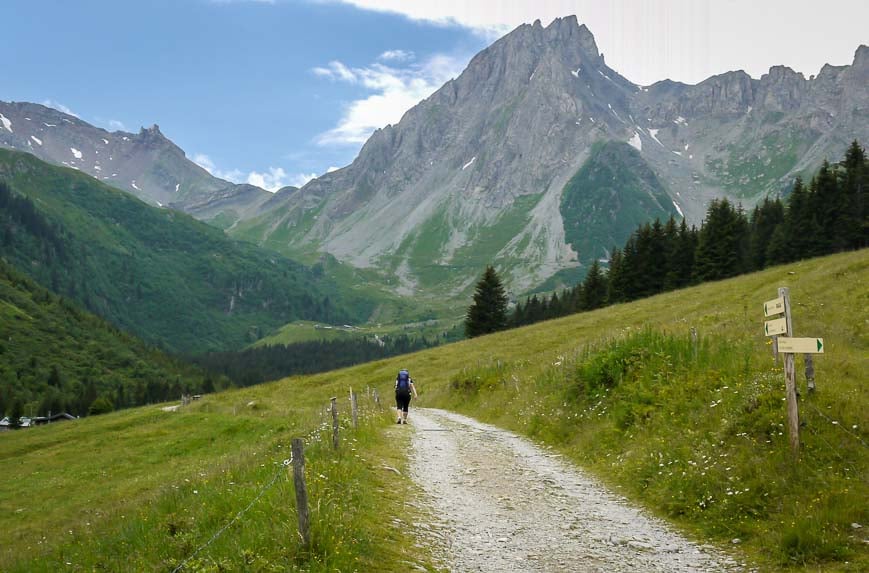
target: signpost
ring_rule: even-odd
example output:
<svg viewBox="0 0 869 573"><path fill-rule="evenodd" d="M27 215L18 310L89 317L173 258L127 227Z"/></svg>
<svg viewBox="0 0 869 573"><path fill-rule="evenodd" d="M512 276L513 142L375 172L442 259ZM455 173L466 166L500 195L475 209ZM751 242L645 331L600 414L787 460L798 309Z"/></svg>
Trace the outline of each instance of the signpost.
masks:
<svg viewBox="0 0 869 573"><path fill-rule="evenodd" d="M768 301L764 303L764 316L767 317L775 315L784 313L785 304L784 297L780 296L778 298Z"/></svg>
<svg viewBox="0 0 869 573"><path fill-rule="evenodd" d="M799 338L781 337L778 339L779 351L784 353L807 354L824 354L823 338Z"/></svg>
<svg viewBox="0 0 869 573"><path fill-rule="evenodd" d="M764 303L764 317L784 314L784 316L770 320L764 322L764 335L774 337L774 342L777 346L777 352L784 353L784 368L786 388L786 397L788 416L789 439L792 452L797 457L799 453L799 423L795 373L795 354L819 354L824 352L824 343L822 338L794 338L789 297L789 289L781 286L778 290L778 297ZM812 381L810 389L814 387L814 372L812 366Z"/></svg>
<svg viewBox="0 0 869 573"><path fill-rule="evenodd" d="M764 324L765 336L772 336L786 333L787 329L787 322L785 318L779 318L774 320L766 321ZM783 351L780 346L778 351Z"/></svg>

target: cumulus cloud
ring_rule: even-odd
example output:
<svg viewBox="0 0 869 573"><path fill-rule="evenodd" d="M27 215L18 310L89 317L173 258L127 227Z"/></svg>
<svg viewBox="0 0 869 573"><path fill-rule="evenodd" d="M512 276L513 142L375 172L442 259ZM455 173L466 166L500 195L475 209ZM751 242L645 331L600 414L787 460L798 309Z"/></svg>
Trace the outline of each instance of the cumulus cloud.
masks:
<svg viewBox="0 0 869 573"><path fill-rule="evenodd" d="M390 66L376 61L367 67L351 68L339 61L331 61L327 66L314 68L313 73L320 77L356 85L366 90L368 94L346 105L337 126L320 135L316 140L319 145L358 145L365 142L374 130L399 121L405 112L438 89L448 80L457 76L465 66L468 58L459 58L438 54L422 62L402 67Z"/></svg>
<svg viewBox="0 0 869 573"><path fill-rule="evenodd" d="M45 106L50 107L68 115L78 118L81 117L70 109L70 108L63 104L49 99L47 99L40 102Z"/></svg>
<svg viewBox="0 0 869 573"><path fill-rule="evenodd" d="M313 173L309 174L301 173L293 175L287 173L282 167L269 167L264 173L254 170L246 173L239 169L223 170L217 167L212 159L207 154L197 153L191 158L194 162L215 177L238 184L244 183L256 186L271 192L274 192L289 185L300 187L317 176Z"/></svg>
<svg viewBox="0 0 869 573"><path fill-rule="evenodd" d="M301 187L310 181L317 177L316 173L299 173L294 176L290 179L288 184L297 187Z"/></svg>
<svg viewBox="0 0 869 573"><path fill-rule="evenodd" d="M120 120L110 119L108 123L109 128L114 131L127 131L126 126Z"/></svg>
<svg viewBox="0 0 869 573"><path fill-rule="evenodd" d="M384 52L378 56L378 60L402 62L412 60L414 59L415 55L413 51L408 51L397 49L395 50L389 50Z"/></svg>

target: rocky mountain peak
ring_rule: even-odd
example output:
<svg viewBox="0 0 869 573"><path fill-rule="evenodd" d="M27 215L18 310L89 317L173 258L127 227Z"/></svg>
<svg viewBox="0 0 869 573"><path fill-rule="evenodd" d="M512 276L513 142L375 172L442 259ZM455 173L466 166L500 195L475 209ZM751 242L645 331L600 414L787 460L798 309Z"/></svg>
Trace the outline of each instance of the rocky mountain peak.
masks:
<svg viewBox="0 0 869 573"><path fill-rule="evenodd" d="M856 51L852 65L852 69L861 71L863 73L869 71L869 46L865 45L860 45Z"/></svg>

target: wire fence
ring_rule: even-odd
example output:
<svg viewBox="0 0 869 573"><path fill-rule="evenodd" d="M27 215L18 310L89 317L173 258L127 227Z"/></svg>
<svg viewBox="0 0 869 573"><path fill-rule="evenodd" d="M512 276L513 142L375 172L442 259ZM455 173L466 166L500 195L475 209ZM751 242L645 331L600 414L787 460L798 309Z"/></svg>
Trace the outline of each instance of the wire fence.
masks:
<svg viewBox="0 0 869 573"><path fill-rule="evenodd" d="M240 510L231 520L224 525L187 557L172 569L172 573L178 573L192 560L204 550L214 543L225 532L245 515L268 490L274 486L287 469L293 462L293 455L289 459L285 459L281 462L278 470L272 478L259 492L244 509ZM309 444L322 441L323 432L328 432L332 425L327 421L321 421L321 423L303 438L305 442Z"/></svg>
<svg viewBox="0 0 869 573"><path fill-rule="evenodd" d="M869 445L858 435L849 430L845 424L831 418L825 414L816 406L810 402L806 402L813 410L813 411L825 419L833 425L846 433L861 443L865 447L869 447Z"/></svg>
<svg viewBox="0 0 869 573"><path fill-rule="evenodd" d="M266 484L249 504L235 515L232 519L212 535L210 539L200 546L190 555L175 567L171 573L177 573L203 550L210 546L213 543L227 530L254 506L254 505L278 480L285 472L286 468L292 464L292 455L291 458L283 460L279 469L271 480Z"/></svg>

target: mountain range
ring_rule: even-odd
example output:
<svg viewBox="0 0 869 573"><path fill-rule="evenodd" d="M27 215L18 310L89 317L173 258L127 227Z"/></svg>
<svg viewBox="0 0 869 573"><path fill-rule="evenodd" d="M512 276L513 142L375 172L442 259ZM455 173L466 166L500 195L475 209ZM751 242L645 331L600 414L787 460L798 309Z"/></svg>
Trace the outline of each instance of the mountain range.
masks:
<svg viewBox="0 0 869 573"><path fill-rule="evenodd" d="M657 217L684 216L690 223L700 223L712 198L729 198L749 208L765 196L787 194L796 176L813 173L824 159L840 157L851 140L869 141L869 47L860 45L850 66L826 66L809 78L784 66L775 66L757 80L742 71L725 72L692 86L667 79L645 87L634 83L608 66L590 30L570 15L543 27L539 21L520 26L475 56L461 74L404 114L400 122L375 131L352 164L313 180L300 189L286 187L273 195L252 186L234 185L215 178L189 160L153 126L137 135L105 132L73 118L35 104L0 104L0 146L22 149L53 162L75 167L150 201L177 208L226 229L228 233L311 262L326 253L380 281L399 294L444 299L465 296L486 264L497 264L513 294L578 275L595 259L607 259L611 248L622 244L637 225Z"/></svg>

